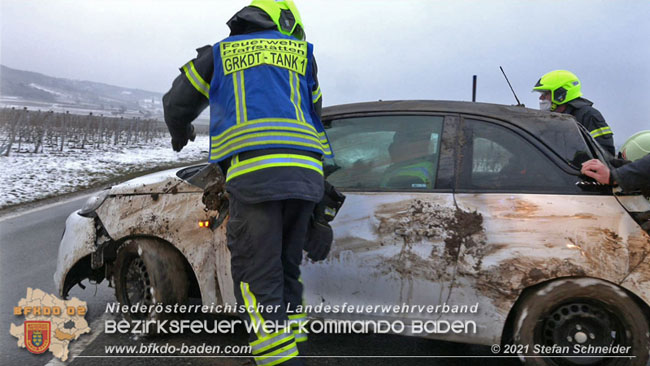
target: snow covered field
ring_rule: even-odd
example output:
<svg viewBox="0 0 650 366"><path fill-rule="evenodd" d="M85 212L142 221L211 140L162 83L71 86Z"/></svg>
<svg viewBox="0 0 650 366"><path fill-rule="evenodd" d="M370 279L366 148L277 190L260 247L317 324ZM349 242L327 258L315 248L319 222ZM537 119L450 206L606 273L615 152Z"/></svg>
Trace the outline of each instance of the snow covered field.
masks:
<svg viewBox="0 0 650 366"><path fill-rule="evenodd" d="M76 191L103 183L122 176L159 168L163 169L182 162L188 163L208 159L208 136L197 136L195 143L190 141L181 153L172 151L169 137L155 139L151 142L127 146L107 145L99 149L67 149L62 152L45 150L45 153L34 154L30 153L13 153L8 157L0 156L0 165L3 177L0 187L0 208Z"/></svg>

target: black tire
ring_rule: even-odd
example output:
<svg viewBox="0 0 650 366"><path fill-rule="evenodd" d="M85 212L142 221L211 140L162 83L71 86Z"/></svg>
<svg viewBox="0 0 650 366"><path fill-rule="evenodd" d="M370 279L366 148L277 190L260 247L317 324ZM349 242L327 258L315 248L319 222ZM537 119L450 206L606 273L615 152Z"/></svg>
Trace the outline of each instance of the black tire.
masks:
<svg viewBox="0 0 650 366"><path fill-rule="evenodd" d="M553 366L596 365L616 366L623 365L646 365L648 360L649 344L648 335L650 331L647 319L643 311L631 297L622 289L610 283L596 279L576 278L553 281L524 295L516 310L513 333L514 343L521 346L515 347L525 365ZM629 352L582 353L576 351L576 344L580 349L584 346L619 346L630 347ZM556 348L541 352L536 347L554 345L567 348ZM607 358L602 355L616 356L635 356L635 358ZM545 355L556 357L525 357ZM569 357L579 355L584 357ZM563 352L568 349L568 353Z"/></svg>
<svg viewBox="0 0 650 366"><path fill-rule="evenodd" d="M120 304L131 306L136 304L151 305L186 304L188 299L188 280L183 255L175 248L168 244L148 238L139 238L135 240L129 240L122 245L118 251L113 274L116 297ZM123 314L127 320L158 320L169 317L174 314L162 312L128 312Z"/></svg>

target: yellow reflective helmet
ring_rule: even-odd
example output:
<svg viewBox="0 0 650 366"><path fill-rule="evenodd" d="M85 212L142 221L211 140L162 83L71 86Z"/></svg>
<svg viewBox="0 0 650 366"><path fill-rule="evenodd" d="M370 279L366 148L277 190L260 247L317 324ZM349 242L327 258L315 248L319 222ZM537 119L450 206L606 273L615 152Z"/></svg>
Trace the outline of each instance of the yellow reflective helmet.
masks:
<svg viewBox="0 0 650 366"><path fill-rule="evenodd" d="M637 133L630 137L621 148L621 153L624 158L631 161L634 161L639 159L650 153L650 130L645 130Z"/></svg>
<svg viewBox="0 0 650 366"><path fill-rule="evenodd" d="M551 110L555 110L558 105L564 104L581 96L581 83L576 75L566 70L555 70L543 75L535 85L533 91L543 92L550 91L552 105Z"/></svg>
<svg viewBox="0 0 650 366"><path fill-rule="evenodd" d="M300 14L293 0L253 0L250 6L256 7L268 14L271 19L276 25L279 31L283 34L293 36L300 40L304 40L305 38L304 26L302 22Z"/></svg>

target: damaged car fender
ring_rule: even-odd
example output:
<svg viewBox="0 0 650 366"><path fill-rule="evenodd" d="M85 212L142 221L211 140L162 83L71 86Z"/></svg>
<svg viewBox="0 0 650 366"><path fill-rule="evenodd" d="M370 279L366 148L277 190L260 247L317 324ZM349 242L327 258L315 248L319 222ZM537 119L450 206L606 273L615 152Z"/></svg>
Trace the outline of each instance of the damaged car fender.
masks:
<svg viewBox="0 0 650 366"><path fill-rule="evenodd" d="M57 268L54 274L54 282L56 287L59 291L59 295L63 298L71 286L75 284L72 274L69 279L68 277L74 266L79 264L82 259L91 255L95 250L95 245L96 232L93 218L80 216L76 210L66 219L66 229L63 235L59 248L57 260Z"/></svg>

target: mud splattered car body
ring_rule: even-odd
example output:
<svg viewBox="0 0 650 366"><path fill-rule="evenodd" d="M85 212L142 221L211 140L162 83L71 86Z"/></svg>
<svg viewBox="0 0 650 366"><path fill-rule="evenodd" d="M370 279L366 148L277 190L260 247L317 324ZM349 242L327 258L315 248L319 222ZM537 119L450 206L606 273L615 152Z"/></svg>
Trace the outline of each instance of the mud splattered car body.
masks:
<svg viewBox="0 0 650 366"><path fill-rule="evenodd" d="M522 295L559 279L597 279L623 290L646 314L650 303L650 237L642 227L650 205L641 194L622 195L614 189L585 182L579 174L580 163L590 158L602 158L604 153L571 117L522 108L476 103L420 101L403 101L354 104L325 108L323 117L337 158L325 162L327 179L345 193L348 199L333 224L335 238L330 256L323 262L304 262L302 270L307 305L431 305L479 305L478 314L454 314L449 320L466 319L478 322L476 334L432 333L427 337L490 345L513 333L515 311ZM124 244L146 237L177 249L184 259L190 296L200 296L204 304L235 303L224 227L198 228L198 222L218 220L218 212L206 211L201 203L202 189L186 181L200 166L158 173L110 188L105 201L83 217L76 212L70 216L60 250L55 282L63 295L84 277L99 280L112 277L118 252ZM338 314L327 314L332 319L360 319L367 318L436 320L445 314L413 313Z"/></svg>

